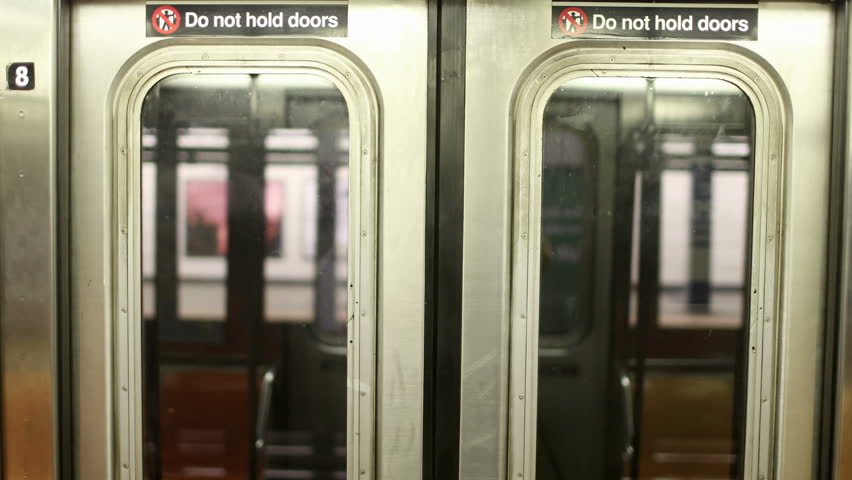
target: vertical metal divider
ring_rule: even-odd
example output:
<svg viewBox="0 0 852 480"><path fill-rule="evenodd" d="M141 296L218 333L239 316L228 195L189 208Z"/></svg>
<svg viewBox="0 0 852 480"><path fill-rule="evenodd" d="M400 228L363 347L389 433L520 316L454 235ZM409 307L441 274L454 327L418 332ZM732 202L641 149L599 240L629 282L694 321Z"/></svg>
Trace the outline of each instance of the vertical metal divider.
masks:
<svg viewBox="0 0 852 480"><path fill-rule="evenodd" d="M426 350L432 350L430 378L432 394L430 415L432 436L425 461L433 464L428 467L430 478L447 480L459 477L460 419L462 273L463 235L465 108L466 0L441 0L430 6L430 21L437 21L433 43L436 57L434 87L428 90L434 93L435 116L433 125L435 137L434 180L427 190L434 203L431 211L434 215L431 233L434 237L434 247L430 266L432 277L426 279L433 302L429 312L432 327L426 338L432 342Z"/></svg>
<svg viewBox="0 0 852 480"><path fill-rule="evenodd" d="M660 217L662 160L655 146L652 151L646 147L639 160L644 170L641 181L641 198L639 203L641 223L639 230L640 240L638 308L636 331L636 340L633 347L633 355L635 359L634 422L633 440L634 454L631 459L631 479L638 479L640 474L639 470L642 451L642 436L646 364L650 330L656 328L658 316L660 245ZM648 79L646 85L644 134L652 134L655 123L654 108L655 100L653 79Z"/></svg>
<svg viewBox="0 0 852 480"><path fill-rule="evenodd" d="M338 214L336 210L337 174L339 162L336 149L335 134L340 125L336 125L336 120L326 117L315 122L310 128L318 140L316 156L316 176L317 212L314 293L314 321L320 330L334 328L336 303L335 296L336 270L336 238L335 234L336 218ZM314 431L314 437L311 441L315 452L321 455L332 455L334 440L330 436L331 428L326 424Z"/></svg>
<svg viewBox="0 0 852 480"><path fill-rule="evenodd" d="M436 240L437 218L437 191L436 187L439 107L438 103L439 81L438 65L439 17L438 1L428 1L427 8L427 114L426 125L427 131L425 181L425 214L424 297L424 327L423 416L422 467L421 480L435 480L436 401L435 400L437 341L436 334L437 321L435 301L436 297L436 274L437 244Z"/></svg>
<svg viewBox="0 0 852 480"><path fill-rule="evenodd" d="M0 394L0 477L7 479L28 478L50 480L59 476L59 436L64 431L59 423L61 376L59 353L60 333L59 257L58 166L65 158L60 149L65 148L61 119L67 110L61 107L64 81L60 50L62 35L61 0L9 0L2 3L4 16L0 30L0 82L0 240ZM33 63L34 73L24 77L30 90L13 91L8 88L17 78L7 75L7 66L14 62Z"/></svg>
<svg viewBox="0 0 852 480"><path fill-rule="evenodd" d="M258 122L257 75L251 74L249 109L246 124L240 125L238 131L230 130L231 148L228 165L228 193L227 212L228 232L226 296L227 322L231 325L244 321L248 327L244 343L248 349L245 361L248 398L248 419L257 419L258 397L258 377L257 373L260 354L257 348L261 335L264 307L264 273L265 245L264 241L265 217L264 211L265 185L265 159L263 155L263 138L260 134ZM254 444L256 424L250 421L246 435L251 441L246 442L249 453L249 478L257 479L258 456Z"/></svg>
<svg viewBox="0 0 852 480"><path fill-rule="evenodd" d="M640 463L642 451L642 435L646 366L650 330L655 328L658 319L659 269L660 251L659 247L660 225L659 210L661 201L660 170L655 166L649 166L642 176L642 223L640 227L639 289L638 300L637 338L634 347L635 369L635 385L633 405L635 414L634 425L634 454L631 460L631 478L635 480L640 478ZM657 162L656 154L652 153L644 158L642 162Z"/></svg>
<svg viewBox="0 0 852 480"><path fill-rule="evenodd" d="M72 363L73 351L70 305L70 211L70 67L70 1L60 0L54 3L56 37L54 47L57 51L55 66L57 74L55 127L56 131L56 197L55 201L57 241L57 276L56 289L58 293L57 306L57 390L58 394L57 413L58 478L70 480L74 478L73 429L74 367Z"/></svg>
<svg viewBox="0 0 852 480"><path fill-rule="evenodd" d="M850 153L849 86L850 38L850 9L849 0L839 0L836 5L835 42L834 99L832 121L832 140L828 237L827 280L822 386L820 421L818 478L827 480L833 478L844 478L851 473L840 462L843 456L844 441L850 442L850 432L845 432L843 426L844 420L850 413L844 407L844 400L847 395L850 382L847 377L852 371L848 365L852 360L852 331L848 324L852 319L852 305L849 293L851 269L852 237L849 226L852 203L852 169L848 168Z"/></svg>
<svg viewBox="0 0 852 480"><path fill-rule="evenodd" d="M163 91L158 85L152 90L157 110L151 115L156 117L158 136L156 151L157 164L156 177L156 223L155 231L157 247L155 251L156 272L155 277L155 303L156 319L148 325L149 329L145 332L145 319L141 319L145 339L149 340L149 350L145 358L147 364L142 365L147 385L141 393L146 406L147 432L143 428L146 443L152 444L149 467L154 479L161 478L161 443L159 427L160 415L160 339L161 326L171 326L174 330L178 322L178 291L177 196L178 185L177 174L177 126L174 121L175 113L162 99Z"/></svg>
<svg viewBox="0 0 852 480"><path fill-rule="evenodd" d="M636 177L638 169L635 160L634 150L627 141L618 150L615 178L614 197L613 241L611 267L614 273L610 280L614 304L610 315L615 329L611 337L611 351L618 356L621 372L627 375L628 380L632 381L630 361L633 355L630 331L630 300L632 295L633 283L631 276L631 255L633 236L637 234L633 228L634 209L639 208L634 202L636 195ZM635 440L634 436L636 416L633 406L636 398L629 397L629 387L624 398L629 398L629 404L622 404L630 415L625 415L626 432L624 432L625 444L624 448L625 460L606 473L616 473L624 478L629 478L630 471L624 472L623 465L633 468L633 458L639 454L634 450ZM608 438L615 439L614 429L610 423Z"/></svg>

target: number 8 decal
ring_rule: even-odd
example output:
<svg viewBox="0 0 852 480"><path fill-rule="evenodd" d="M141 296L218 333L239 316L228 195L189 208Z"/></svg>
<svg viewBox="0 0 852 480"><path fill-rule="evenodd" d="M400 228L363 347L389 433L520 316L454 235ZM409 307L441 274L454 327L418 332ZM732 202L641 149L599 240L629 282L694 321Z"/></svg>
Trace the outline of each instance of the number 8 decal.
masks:
<svg viewBox="0 0 852 480"><path fill-rule="evenodd" d="M19 87L24 87L28 86L29 82L29 70L25 65L21 65L16 68L15 73L15 84Z"/></svg>
<svg viewBox="0 0 852 480"><path fill-rule="evenodd" d="M33 90L35 85L35 62L18 62L14 63L8 64L6 72L7 76L7 88L10 90Z"/></svg>

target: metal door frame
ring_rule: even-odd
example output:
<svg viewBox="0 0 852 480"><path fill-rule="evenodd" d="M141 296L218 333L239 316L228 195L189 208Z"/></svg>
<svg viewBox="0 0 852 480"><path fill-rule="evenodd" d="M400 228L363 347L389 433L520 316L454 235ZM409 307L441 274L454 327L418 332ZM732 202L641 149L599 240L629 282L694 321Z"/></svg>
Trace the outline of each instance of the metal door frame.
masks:
<svg viewBox="0 0 852 480"><path fill-rule="evenodd" d="M349 0L349 36L330 39L286 38L249 39L237 37L212 40L188 39L178 42L145 37L143 26L145 1L133 0L106 5L96 0L80 0L71 5L74 24L71 36L72 85L71 94L72 172L71 179L71 320L74 343L74 459L78 478L117 478L132 466L120 460L134 456L133 449L118 442L126 427L140 420L114 409L115 395L131 397L133 382L125 393L111 380L114 333L114 317L125 315L120 306L134 307L133 298L122 297L117 281L132 279L132 272L115 270L113 252L121 256L122 220L129 212L115 210L113 181L119 179L116 169L124 155L113 128L115 120L131 125L105 96L108 91L113 99L122 94L119 78L138 85L157 74L154 64L129 70L128 60L150 53L153 64L159 63L154 52L162 47L183 58L178 63L236 69L218 45L230 44L231 60L244 67L282 70L290 61L317 70L322 62L339 67L325 70L340 85L373 85L372 127L361 121L358 137L373 136L365 158L359 150L358 159L375 158L368 176L375 179L375 234L358 238L378 244L373 282L376 295L373 299L375 328L369 332L376 343L369 362L376 364L374 384L352 385L353 391L364 390L367 405L375 400L374 438L360 441L374 451L371 460L358 466L352 478L383 478L420 477L423 454L424 296L427 124L427 6L425 0L408 0L384 7L378 15L375 0ZM389 44L406 55L388 55ZM308 61L305 52L321 55ZM100 52L96 62L89 55L94 51ZM125 409L136 406L128 399Z"/></svg>
<svg viewBox="0 0 852 480"><path fill-rule="evenodd" d="M628 47L614 42L587 42L558 47L534 62L521 81L512 111L514 122L512 152L514 160L513 209L513 245L511 315L509 417L509 476L535 478L538 359L538 306L541 223L535 219L540 218L543 124L545 107L553 92L571 79L596 77L617 78L682 78L717 79L731 83L744 92L754 108L756 129L751 251L751 286L748 385L760 385L747 396L744 472L748 478L768 477L772 471L773 436L779 391L785 387L778 378L777 341L785 319L779 307L784 265L778 260L784 253L782 225L788 155L787 138L790 128L789 97L775 70L751 52L731 45L707 43L702 44L637 42Z"/></svg>
<svg viewBox="0 0 852 480"><path fill-rule="evenodd" d="M509 308L513 273L511 255L517 232L513 232L513 158L512 133L520 120L511 114L521 80L540 56L557 47L586 46L587 42L550 38L551 1L525 0L495 8L490 0L469 0L467 4L464 228L461 385L460 478L507 479L510 453L509 411L516 397L509 394L510 335L513 322L518 321ZM828 194L813 194L828 191L831 129L835 5L811 2L761 2L759 41L730 42L773 66L789 94L791 118L784 202L780 238L786 250L777 258L785 263L779 311L777 375L785 379L778 394L778 426L771 460L775 477L813 478L817 470L817 439L823 323L825 309ZM713 41L676 42L664 40L653 42L662 47L685 42L703 49L712 48ZM790 37L792 22L811 33L805 41ZM628 50L638 47L643 41L611 41ZM808 58L808 69L802 69L798 59ZM599 63L610 64L609 57Z"/></svg>
<svg viewBox="0 0 852 480"><path fill-rule="evenodd" d="M287 45L270 45L257 42L240 41L240 45L206 41L190 43L171 39L142 51L124 65L113 94L113 117L109 128L115 133L109 148L113 157L112 239L117 257L114 268L115 288L113 292L114 371L113 386L116 409L120 478L136 478L143 462L142 429L142 352L141 245L141 111L145 96L160 80L190 71L193 75L242 74L254 73L315 75L328 81L339 89L350 109L350 183L349 222L348 305L347 383L349 387L347 403L347 471L351 477L374 478L375 375L377 232L377 173L380 160L378 150L378 100L374 84L368 72L345 54L319 42L292 42ZM205 52L199 57L199 46Z"/></svg>

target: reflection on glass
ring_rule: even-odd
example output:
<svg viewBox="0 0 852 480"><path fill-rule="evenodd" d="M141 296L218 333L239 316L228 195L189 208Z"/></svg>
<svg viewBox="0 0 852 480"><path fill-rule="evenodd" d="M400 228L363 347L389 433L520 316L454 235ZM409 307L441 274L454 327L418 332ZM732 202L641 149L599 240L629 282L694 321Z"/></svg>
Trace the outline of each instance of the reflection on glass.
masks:
<svg viewBox="0 0 852 480"><path fill-rule="evenodd" d="M740 478L746 359L743 353L746 323L753 157L753 112L750 102L738 88L719 80L660 78L588 78L571 80L556 90L546 106L543 121L540 221L541 243L539 298L539 362L536 479L541 480L576 478L599 479Z"/></svg>
<svg viewBox="0 0 852 480"><path fill-rule="evenodd" d="M186 181L185 215L186 225L186 255L190 257L224 257L227 253L228 232L227 217L227 182L214 180ZM266 219L265 230L265 249L267 256L280 257L282 250L282 222L283 208L282 185L278 182L267 181L265 188L265 204L264 211Z"/></svg>
<svg viewBox="0 0 852 480"><path fill-rule="evenodd" d="M211 181L191 181L186 183L186 256L224 256L227 252L227 186L225 182Z"/></svg>
<svg viewBox="0 0 852 480"><path fill-rule="evenodd" d="M543 196L541 211L542 256L541 261L540 329L544 339L549 340L562 337L571 343L577 342L585 330L592 289L590 283L582 281L582 272L591 269L592 256L582 254L587 242L593 241L594 235L593 228L589 221L591 213L587 208L594 204L595 187L592 182L595 172L596 165L587 159L597 156L597 141L592 132L574 129L555 121L546 123L545 143L543 147L545 152L563 152L562 156L547 156L550 161L545 164L546 174L542 176L542 190L547 193ZM558 284L560 288L549 288Z"/></svg>
<svg viewBox="0 0 852 480"><path fill-rule="evenodd" d="M144 476L148 479L188 479L345 478L346 452L346 336L348 237L348 109L340 92L328 81L309 75L177 75L164 79L148 93L143 109L142 154L142 298L144 322Z"/></svg>

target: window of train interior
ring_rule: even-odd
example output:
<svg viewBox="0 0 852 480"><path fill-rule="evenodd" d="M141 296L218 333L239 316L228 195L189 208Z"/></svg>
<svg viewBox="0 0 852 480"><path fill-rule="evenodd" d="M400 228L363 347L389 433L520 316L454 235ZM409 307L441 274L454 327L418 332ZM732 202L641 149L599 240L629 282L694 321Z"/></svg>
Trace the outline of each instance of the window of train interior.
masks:
<svg viewBox="0 0 852 480"><path fill-rule="evenodd" d="M121 478L276 478L296 470L317 478L373 478L374 462L377 226L378 98L368 75L356 60L320 45L205 45L203 52L175 45L150 51L129 62L115 88L113 124L115 261L115 410L117 417L117 472Z"/></svg>
<svg viewBox="0 0 852 480"><path fill-rule="evenodd" d="M513 115L513 193L509 477L545 480L564 478L769 478L774 430L778 322L761 320L777 316L780 291L779 267L787 111L783 86L768 66L739 48L690 48L681 44L679 48L562 47L529 69L516 94Z"/></svg>

